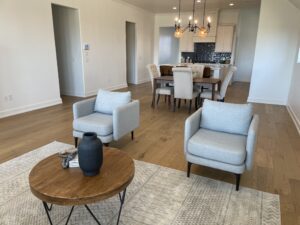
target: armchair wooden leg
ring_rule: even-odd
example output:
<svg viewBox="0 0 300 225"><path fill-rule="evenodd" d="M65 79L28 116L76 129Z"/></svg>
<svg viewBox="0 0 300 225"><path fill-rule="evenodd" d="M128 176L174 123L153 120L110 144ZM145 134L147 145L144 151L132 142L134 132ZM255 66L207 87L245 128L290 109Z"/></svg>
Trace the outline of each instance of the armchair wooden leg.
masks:
<svg viewBox="0 0 300 225"><path fill-rule="evenodd" d="M131 134L131 139L134 140L134 131L132 131Z"/></svg>
<svg viewBox="0 0 300 225"><path fill-rule="evenodd" d="M167 95L165 95L165 104L167 101Z"/></svg>
<svg viewBox="0 0 300 225"><path fill-rule="evenodd" d="M190 100L189 103L189 113L191 113L192 105L192 100Z"/></svg>
<svg viewBox="0 0 300 225"><path fill-rule="evenodd" d="M187 169L187 177L190 177L190 171L192 164L193 163L188 162Z"/></svg>
<svg viewBox="0 0 300 225"><path fill-rule="evenodd" d="M181 106L181 99L179 99L178 102L178 110Z"/></svg>
<svg viewBox="0 0 300 225"><path fill-rule="evenodd" d="M75 147L76 149L78 146L78 137L74 137Z"/></svg>
<svg viewBox="0 0 300 225"><path fill-rule="evenodd" d="M239 187L240 183L241 174L236 174L236 191L239 191Z"/></svg>
<svg viewBox="0 0 300 225"><path fill-rule="evenodd" d="M198 98L199 97L195 98L195 110L199 109L198 108Z"/></svg>

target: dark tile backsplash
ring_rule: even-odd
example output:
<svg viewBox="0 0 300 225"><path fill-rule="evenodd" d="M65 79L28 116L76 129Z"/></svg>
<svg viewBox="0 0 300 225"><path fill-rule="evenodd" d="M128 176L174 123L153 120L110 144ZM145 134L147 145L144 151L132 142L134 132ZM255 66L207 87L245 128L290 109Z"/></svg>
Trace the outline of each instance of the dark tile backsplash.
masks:
<svg viewBox="0 0 300 225"><path fill-rule="evenodd" d="M215 43L195 43L194 46L195 51L194 53L188 52L182 52L182 57L186 59L187 57L191 58L194 63L219 63L223 61L224 60L230 60L231 58L231 53L215 53Z"/></svg>

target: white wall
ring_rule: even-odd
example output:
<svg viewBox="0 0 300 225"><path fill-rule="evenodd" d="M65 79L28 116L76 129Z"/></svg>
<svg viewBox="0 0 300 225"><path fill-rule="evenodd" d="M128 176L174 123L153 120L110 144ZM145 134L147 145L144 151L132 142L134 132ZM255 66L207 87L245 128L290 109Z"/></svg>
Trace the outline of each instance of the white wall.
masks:
<svg viewBox="0 0 300 225"><path fill-rule="evenodd" d="M299 133L300 135L300 88L299 90L300 84L300 58L298 62L298 57L297 55L295 61L294 59L295 64L294 69L289 96L288 105L288 109L295 123ZM299 57L300 55L300 32L299 34L299 43L298 41Z"/></svg>
<svg viewBox="0 0 300 225"><path fill-rule="evenodd" d="M61 95L76 96L82 97L85 96L84 85L83 69L82 62L82 52L80 34L80 30L79 17L78 10L61 6L53 5L52 9L55 37L56 50L59 79L60 93Z"/></svg>
<svg viewBox="0 0 300 225"><path fill-rule="evenodd" d="M160 29L160 34L159 53L159 64L175 64L179 62L179 41L178 39L174 37L174 27L163 27L161 28Z"/></svg>
<svg viewBox="0 0 300 225"><path fill-rule="evenodd" d="M244 9L240 10L239 21L237 27L237 40L235 60L235 64L238 69L234 77L234 81L250 82L251 78L252 71L254 59L255 50L257 34L259 17L259 8L252 8L250 9Z"/></svg>
<svg viewBox="0 0 300 225"><path fill-rule="evenodd" d="M94 95L99 88L114 89L126 86L126 36L125 31L126 21L135 22L137 31L137 78L139 83L149 80L145 66L153 61L153 37L154 15L148 12L117 0L91 0L87 1L75 0L28 0L24 1L16 0L0 0L0 25L1 29L0 42L0 117L59 103L60 101L54 37L51 8L51 2L79 9L82 43L90 43L90 51L84 51L85 96ZM12 94L12 101L4 100Z"/></svg>
<svg viewBox="0 0 300 225"><path fill-rule="evenodd" d="M61 103L59 92L56 58L53 29L51 6L49 2L45 1L30 0L26 1L10 0L1 0L0 3L0 99L0 117L51 105Z"/></svg>
<svg viewBox="0 0 300 225"><path fill-rule="evenodd" d="M288 0L262 0L261 5L260 15L257 39L253 69L249 96L247 101L252 102L275 104L286 105L287 103L290 85L293 72L296 52L296 48L298 43L298 38L300 15L299 10L292 5Z"/></svg>

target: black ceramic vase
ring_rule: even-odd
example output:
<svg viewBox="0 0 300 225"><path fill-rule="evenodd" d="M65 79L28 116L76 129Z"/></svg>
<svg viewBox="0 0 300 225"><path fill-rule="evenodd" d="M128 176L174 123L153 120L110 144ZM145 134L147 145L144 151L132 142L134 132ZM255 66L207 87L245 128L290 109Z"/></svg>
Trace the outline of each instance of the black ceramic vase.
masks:
<svg viewBox="0 0 300 225"><path fill-rule="evenodd" d="M79 165L85 176L95 176L100 173L99 172L103 162L103 149L101 140L97 138L97 133L88 132L84 133L83 137L79 144L78 149L78 151Z"/></svg>

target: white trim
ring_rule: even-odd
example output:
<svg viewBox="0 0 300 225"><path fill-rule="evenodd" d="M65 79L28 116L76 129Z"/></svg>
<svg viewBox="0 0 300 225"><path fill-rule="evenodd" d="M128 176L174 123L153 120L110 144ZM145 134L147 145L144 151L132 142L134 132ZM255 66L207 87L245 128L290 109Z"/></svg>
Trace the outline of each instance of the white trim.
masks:
<svg viewBox="0 0 300 225"><path fill-rule="evenodd" d="M61 92L61 95L71 96L76 97L85 97L84 93L78 93L80 92L76 93L78 92L68 91L65 91Z"/></svg>
<svg viewBox="0 0 300 225"><path fill-rule="evenodd" d="M60 98L52 100L51 100L38 103L24 106L14 108L5 110L0 112L0 118L2 118L19 114L35 110L52 106L57 105L62 103L62 99Z"/></svg>
<svg viewBox="0 0 300 225"><path fill-rule="evenodd" d="M247 102L256 103L266 104L279 105L286 105L286 101L274 99L266 99L256 98L248 97Z"/></svg>
<svg viewBox="0 0 300 225"><path fill-rule="evenodd" d="M146 83L151 81L150 78L145 78L147 79L140 80L135 84L141 84Z"/></svg>
<svg viewBox="0 0 300 225"><path fill-rule="evenodd" d="M298 119L295 113L290 105L287 105L287 109L294 123L299 134L300 136L300 122L299 117Z"/></svg>
<svg viewBox="0 0 300 225"><path fill-rule="evenodd" d="M111 90L116 90L126 88L129 86L126 84L119 84L121 85L117 85L106 88L101 88L103 89L113 91ZM99 89L91 91L86 93L85 97L88 97L97 95L98 92L100 88Z"/></svg>

